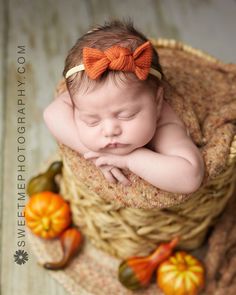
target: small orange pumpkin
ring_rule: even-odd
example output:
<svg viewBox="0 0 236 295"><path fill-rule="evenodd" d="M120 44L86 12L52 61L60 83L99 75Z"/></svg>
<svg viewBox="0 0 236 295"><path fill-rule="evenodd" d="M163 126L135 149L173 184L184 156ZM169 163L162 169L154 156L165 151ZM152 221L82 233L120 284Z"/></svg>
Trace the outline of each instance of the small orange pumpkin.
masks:
<svg viewBox="0 0 236 295"><path fill-rule="evenodd" d="M177 251L174 255L170 256L167 260L161 263L157 271L157 284L161 288L165 295L197 295L200 290L204 288L204 273L205 273L203 265L194 257L183 251Z"/></svg>
<svg viewBox="0 0 236 295"><path fill-rule="evenodd" d="M34 234L43 238L48 239L58 237L62 231L66 229L70 225L71 221L71 215L70 208L67 202L58 194L53 193L49 191L45 191L32 195L25 208L25 214L26 224L31 230Z"/></svg>

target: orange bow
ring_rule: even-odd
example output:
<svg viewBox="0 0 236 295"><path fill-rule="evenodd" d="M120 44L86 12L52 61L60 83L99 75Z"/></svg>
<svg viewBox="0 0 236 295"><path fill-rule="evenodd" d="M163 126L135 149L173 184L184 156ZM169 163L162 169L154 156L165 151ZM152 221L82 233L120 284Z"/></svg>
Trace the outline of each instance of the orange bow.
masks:
<svg viewBox="0 0 236 295"><path fill-rule="evenodd" d="M93 48L89 48L87 47L83 48L83 61L86 73L92 79L96 79L100 77L107 69L134 72L140 80L145 80L148 76L152 58L152 49L150 41L147 41L136 49L133 53L130 50L130 49L118 46L114 46L107 49L104 52L100 50Z"/></svg>

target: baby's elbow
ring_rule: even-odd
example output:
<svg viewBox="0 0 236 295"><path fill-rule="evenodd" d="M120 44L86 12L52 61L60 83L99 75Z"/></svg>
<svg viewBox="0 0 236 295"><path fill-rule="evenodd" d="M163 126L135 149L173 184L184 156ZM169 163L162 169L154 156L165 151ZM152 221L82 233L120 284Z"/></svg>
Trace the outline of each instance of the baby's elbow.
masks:
<svg viewBox="0 0 236 295"><path fill-rule="evenodd" d="M52 113L50 105L43 111L43 119L46 126L49 132L55 137L55 136L57 132L56 133L56 128L55 119L53 119L53 113Z"/></svg>
<svg viewBox="0 0 236 295"><path fill-rule="evenodd" d="M204 168L202 167L197 167L199 168L195 168L192 170L192 174L191 177L188 178L188 182L186 186L186 193L189 194L196 192L201 186L204 176Z"/></svg>
<svg viewBox="0 0 236 295"><path fill-rule="evenodd" d="M185 193L187 194L191 194L195 192L200 188L202 181L197 180L200 178L196 178L190 182L187 186Z"/></svg>
<svg viewBox="0 0 236 295"><path fill-rule="evenodd" d="M50 128L52 121L52 114L51 110L50 105L43 111L43 118L46 125L50 130L52 128Z"/></svg>

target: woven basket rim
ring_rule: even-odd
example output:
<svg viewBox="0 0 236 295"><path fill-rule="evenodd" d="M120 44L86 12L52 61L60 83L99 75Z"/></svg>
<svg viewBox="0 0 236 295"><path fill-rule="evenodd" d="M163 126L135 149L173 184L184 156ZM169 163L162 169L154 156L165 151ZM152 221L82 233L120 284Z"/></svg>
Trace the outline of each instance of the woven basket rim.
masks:
<svg viewBox="0 0 236 295"><path fill-rule="evenodd" d="M207 61L209 61L215 63L224 64L224 62L217 58L212 55L209 54L203 50L196 48L195 48L184 42L173 39L160 38L154 39L156 38L151 38L149 39L153 45L159 48L165 48L174 49L186 52L192 54L193 56L197 56Z"/></svg>

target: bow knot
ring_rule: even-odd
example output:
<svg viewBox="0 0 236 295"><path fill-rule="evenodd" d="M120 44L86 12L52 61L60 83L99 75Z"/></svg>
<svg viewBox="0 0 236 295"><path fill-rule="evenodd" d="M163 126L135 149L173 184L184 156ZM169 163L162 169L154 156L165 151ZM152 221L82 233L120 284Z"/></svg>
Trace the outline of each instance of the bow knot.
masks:
<svg viewBox="0 0 236 295"><path fill-rule="evenodd" d="M110 62L108 66L110 70L114 70L133 71L134 69L134 62L133 57L128 48L118 47L120 46L115 46L111 48L109 48L103 52L104 53Z"/></svg>
<svg viewBox="0 0 236 295"><path fill-rule="evenodd" d="M104 52L98 49L85 47L83 50L83 61L86 72L91 79L96 79L100 77L107 69L134 72L140 80L144 80L147 78L151 64L152 54L152 48L149 40L139 47L132 53L130 49L118 46L114 46L107 49Z"/></svg>

